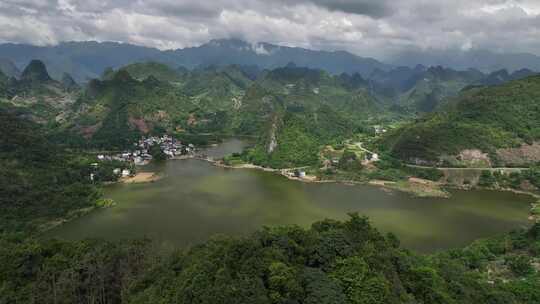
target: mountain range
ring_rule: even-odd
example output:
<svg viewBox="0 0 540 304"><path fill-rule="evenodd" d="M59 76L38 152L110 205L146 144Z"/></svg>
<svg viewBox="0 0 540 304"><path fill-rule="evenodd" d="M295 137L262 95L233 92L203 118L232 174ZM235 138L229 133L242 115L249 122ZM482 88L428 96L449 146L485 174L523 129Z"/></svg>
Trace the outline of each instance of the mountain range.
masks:
<svg viewBox="0 0 540 304"><path fill-rule="evenodd" d="M467 70L472 68L488 73L505 68L511 72L525 68L540 72L540 57L529 54L501 54L489 51L448 52L427 51L402 53L384 62L371 58L361 57L345 51L323 51L283 46L267 43L250 43L236 39L220 39L211 41L200 46L173 50L162 50L125 43L85 41L81 42L65 42L52 46L38 46L8 43L0 45L0 69L9 76L18 76L18 70L22 70L32 59L39 59L45 63L53 78L60 79L64 73L68 73L78 82L86 82L91 79L100 77L107 68L118 68L132 63L152 61L163 63L175 68L182 67L190 69L214 65L221 66L235 64L249 66L256 66L260 69L273 69L284 66L293 61L298 66L324 70L333 74L347 73L351 74L358 73L366 78L376 70L387 71L400 66L414 67L419 64L426 66L441 66L458 70Z"/></svg>
<svg viewBox="0 0 540 304"><path fill-rule="evenodd" d="M0 106L14 110L34 121L51 126L51 130L62 143L105 148L125 148L141 135L159 133L164 131L182 136L193 134L250 135L259 138L260 162L277 166L294 165L314 161L319 143L333 142L352 134L367 120L375 120L392 114L384 110L387 106L368 93L367 82L359 75L333 75L325 71L300 67L290 64L282 68L261 71L249 66L210 66L193 70L177 69L158 63L139 63L108 71L102 78L92 80L81 90L66 73L62 82L51 79L42 61L34 60L23 71L20 79L3 76L0 80L2 96Z"/></svg>
<svg viewBox="0 0 540 304"><path fill-rule="evenodd" d="M535 73L525 69L510 73L504 70L486 74L474 69L459 71L442 67L402 67L385 71L377 68L366 78L357 73L336 75L323 70L296 66L293 62L279 68L262 70L255 66L229 65L211 65L190 69L153 62L136 63L105 71L102 76L81 86L66 72L59 82L49 75L47 66L41 60L32 60L16 78L0 72L0 107L13 109L36 122L50 126L53 132L63 143L104 148L124 148L143 134L173 132L181 136L202 134L227 135L249 135L259 138L252 162L273 167L308 165L318 162L318 146L338 142L366 129L368 125L384 124L416 118L416 120L385 137L383 146L397 157L410 162L434 164L446 160L459 164L456 159L463 150L474 149L500 154L500 158L490 157L490 165L504 158L504 149L520 148L524 144L532 145L538 137L535 119ZM507 160L503 163L518 163L522 160Z"/></svg>
<svg viewBox="0 0 540 304"><path fill-rule="evenodd" d="M488 73L504 69L508 70L511 72L526 68L536 71L540 71L540 57L536 55L525 53L499 53L488 50L427 50L422 51L410 50L396 55L389 59L387 63L396 66L408 66L413 67L418 64L429 66L439 66L450 67L457 70L466 70L472 68Z"/></svg>
<svg viewBox="0 0 540 304"><path fill-rule="evenodd" d="M509 81L520 79L536 74L536 73L528 69L523 69L510 73L506 70L500 70L487 74L475 69L470 69L461 71L439 66L426 67L420 64L413 68L409 67L399 67L388 71L376 70L368 77L372 91L371 93L388 103L392 103L401 106L404 110L416 112L432 112L436 110L450 98L458 95L461 91L477 87L500 85Z"/></svg>
<svg viewBox="0 0 540 304"><path fill-rule="evenodd" d="M283 66L291 62L301 66L326 70L331 73L352 73L357 72L367 75L375 69L386 69L390 67L374 59L360 57L347 52L338 52L318 51L300 48L280 46L266 43L251 44L244 41L233 39L225 39L211 41L198 47L161 51L157 49L122 43L106 42L67 42L52 46L36 46L10 43L0 45L0 58L9 58L17 67L22 68L32 59L40 59L47 65L52 76L57 79L64 73L69 73L79 82L85 82L90 79L100 77L107 67L117 68L132 63L150 61L161 62L176 68L181 66L191 69L201 66L238 64L243 65L255 65L262 69L270 69Z"/></svg>

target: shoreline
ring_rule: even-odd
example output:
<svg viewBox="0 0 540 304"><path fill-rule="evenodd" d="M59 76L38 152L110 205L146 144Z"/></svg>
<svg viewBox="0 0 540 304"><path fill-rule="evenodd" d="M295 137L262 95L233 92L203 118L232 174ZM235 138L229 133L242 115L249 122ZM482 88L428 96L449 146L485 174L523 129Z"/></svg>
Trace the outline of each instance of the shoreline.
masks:
<svg viewBox="0 0 540 304"><path fill-rule="evenodd" d="M347 180L318 180L316 176L307 176L307 178L302 178L291 176L285 173L293 169L280 169L268 168L252 164L245 164L233 166L224 164L219 160L213 160L196 158L210 163L217 167L229 169L250 169L261 170L267 172L277 173L282 176L286 177L287 179L306 183L334 183L346 185L369 185L388 190L404 192L420 198L450 198L450 193L444 189L453 189L467 191L475 189L470 187L464 188L449 184L445 184L417 178L410 178L406 181L397 182L380 180L370 180L365 182L361 181ZM481 190L511 192L518 194L527 195L537 200L531 204L528 219L533 222L540 223L540 194L528 191L506 188L475 188Z"/></svg>
<svg viewBox="0 0 540 304"><path fill-rule="evenodd" d="M369 185L402 192L411 194L417 197L425 197L447 198L450 196L448 192L440 188L441 184L416 178L412 178L405 182L397 182L378 180L361 181L349 180L339 180L335 179L321 180L313 175L308 175L304 178L292 176L288 173L295 168L283 169L278 169L268 168L252 164L245 164L234 166L226 165L219 161L205 160L217 167L231 169L253 169L276 173L287 178L287 179L306 183L332 183L348 185ZM418 187L410 187L415 184Z"/></svg>
<svg viewBox="0 0 540 304"><path fill-rule="evenodd" d="M392 181L376 180L361 181L351 180L337 180L333 179L323 180L318 179L317 176L309 175L303 178L289 175L288 173L295 168L281 169L269 168L251 164L245 164L232 166L222 163L221 160L216 160L193 156L186 156L188 157L174 158L169 160L181 160L194 159L207 162L216 167L227 169L247 169L264 171L265 172L276 173L290 180L306 183L320 184L329 183L341 184L351 186L360 185L377 187L386 191L397 191L409 194L419 198L450 198L450 193L444 188L466 191L477 189L482 190L512 192L516 194L527 195L537 200L531 204L528 220L534 223L540 223L540 194L528 191L506 188L480 188L462 187L445 184L417 178L410 178L406 181L400 181L396 182ZM42 234L97 210L114 207L116 203L110 199L105 198L101 198L92 206L74 210L64 217L47 222L42 224L38 233ZM120 183L128 185L131 184L150 183L158 181L164 177L155 172L139 172L134 176L122 178L115 182L109 183L107 185Z"/></svg>
<svg viewBox="0 0 540 304"><path fill-rule="evenodd" d="M171 158L170 160L186 160L193 159L203 161L209 163L214 166L225 169L240 169L257 170L265 172L275 173L292 181L317 184L331 183L340 184L351 186L357 185L372 186L380 188L386 191L397 191L411 195L418 198L448 198L452 195L445 189L453 189L467 191L475 189L494 191L502 191L531 196L537 201L531 203L528 219L534 222L540 222L540 194L528 191L503 188L499 189L495 188L480 188L462 187L413 177L403 181L399 181L369 180L365 181L330 179L320 179L316 176L312 175L308 175L304 177L297 177L290 174L291 171L299 168L275 169L247 163L238 165L227 165L223 163L221 159L217 159L207 158L195 155L184 156ZM164 177L155 172L139 172L134 176L121 179L113 183L132 184L149 183L158 181Z"/></svg>
<svg viewBox="0 0 540 304"><path fill-rule="evenodd" d="M156 174L158 173L152 172L139 172L132 176L119 179L117 183L129 184L148 183L157 181L163 178L163 176Z"/></svg>
<svg viewBox="0 0 540 304"><path fill-rule="evenodd" d="M114 200L106 198L100 198L91 206L86 207L70 211L66 216L52 220L46 222L40 225L37 233L40 235L45 233L58 227L82 217L101 209L112 208L117 204Z"/></svg>

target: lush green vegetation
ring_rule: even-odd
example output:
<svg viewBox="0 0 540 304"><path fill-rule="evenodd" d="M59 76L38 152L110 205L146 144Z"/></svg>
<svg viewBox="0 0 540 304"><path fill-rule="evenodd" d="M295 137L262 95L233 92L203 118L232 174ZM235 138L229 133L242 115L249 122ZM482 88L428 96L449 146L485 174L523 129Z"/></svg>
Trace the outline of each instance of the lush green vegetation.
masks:
<svg viewBox="0 0 540 304"><path fill-rule="evenodd" d="M151 253L149 243L145 241L134 241L122 243L110 243L98 240L75 242L40 241L32 239L25 239L12 236L3 236L0 240L0 302L7 303L128 303L129 289L148 269L152 265Z"/></svg>
<svg viewBox="0 0 540 304"><path fill-rule="evenodd" d="M32 109L16 112L4 105L0 109L0 209L0 303L319 303L450 303L504 303L515 304L540 302L538 262L540 257L540 226L477 242L468 247L430 255L420 255L401 248L395 236L382 234L372 227L367 219L354 214L345 222L327 220L313 224L311 228L287 227L265 228L247 237L217 237L199 245L172 253L162 253L152 241L105 242L100 240L65 242L34 239L32 233L79 210L109 205L107 201L98 202L100 195L95 183L116 179L111 169L124 167L118 162L99 162L96 167L85 154L66 150L49 142L41 126L20 117L32 113ZM111 73L107 79L93 81L75 104L69 122L46 126L61 129L54 137L60 138L62 133L88 135L91 145L107 148L122 148L143 133L175 131L185 138L202 138L192 135L209 132L211 141L218 132L260 135L259 143L252 149L225 159L229 165L247 161L271 167L319 166L321 147L330 144L340 147L344 139L364 130L363 125L370 115L379 114L379 107L367 94L362 79L332 76L320 71L291 67L275 70L255 79L236 67L221 69L211 68L177 76L174 84L169 77L173 71L145 65L130 68L139 80L134 79L126 69ZM373 169L365 171L356 152L344 149L337 164L337 170L355 178L371 178L399 180L412 175L436 181L442 177L438 170L405 167L399 160L383 153ZM540 171L534 168L517 175L502 176L482 174L481 182L486 186L505 183L511 185L527 181L536 186L540 185ZM528 131L517 137L524 141L535 136L533 122L503 132ZM458 103L449 114L437 114L427 119L438 119L464 112ZM30 79L44 82L39 64L34 64ZM483 108L469 111L482 118ZM475 116L475 124L489 124ZM522 112L531 108L512 105ZM509 113L495 118L504 120ZM202 80L208 81L206 90Z"/></svg>
<svg viewBox="0 0 540 304"><path fill-rule="evenodd" d="M511 82L500 86L481 89L474 89L466 92L456 101L448 106L446 111L426 116L392 133L381 143L381 147L389 149L395 156L408 161L419 159L430 161L438 161L443 154L455 155L464 149L479 149L492 155L497 148L512 147L525 143L530 143L540 138L540 109L538 105L540 98L540 77L533 76L524 79Z"/></svg>
<svg viewBox="0 0 540 304"><path fill-rule="evenodd" d="M364 82L342 76L333 76L321 71L289 66L271 71L264 77L258 80L246 93L243 99L238 130L251 134L262 134L259 144L248 155L246 161L266 166L280 168L316 165L319 161L319 152L322 145L337 144L350 137L356 132L363 131L363 126L370 118L384 116L380 105L367 92Z"/></svg>
<svg viewBox="0 0 540 304"><path fill-rule="evenodd" d="M361 122L380 111L379 107L366 91L366 83L346 78L332 76L323 71L292 67L283 68L262 74L247 67L235 66L176 71L162 64L149 62L130 65L117 71L109 70L102 80L92 80L84 92L77 91L70 94L71 103L63 104L63 108L57 108L49 103L38 103L23 107L34 115L38 114L64 142L72 145L110 149L122 149L142 134L172 132L180 136L188 136L193 134L218 135L228 135L232 134L261 136L261 144L268 142L268 137L273 130L272 121L279 125L276 135L279 144L275 155L261 155L265 162L274 166L315 163L316 145L339 141L361 127ZM43 83L53 83L41 62L37 61L28 68L28 82L32 88L46 89ZM49 98L52 102L65 97L61 94L55 97L33 90L25 98ZM294 144L293 135L302 138L302 143ZM58 90L72 91L58 83ZM74 84L66 79L70 88Z"/></svg>
<svg viewBox="0 0 540 304"><path fill-rule="evenodd" d="M0 301L7 303L80 303L84 302L107 303L344 303L423 303L427 304L452 303L537 303L540 299L540 274L532 264L540 258L540 226L477 242L468 247L430 255L418 255L400 248L398 239L392 235L382 235L370 225L367 219L354 214L345 222L327 220L313 224L311 228L287 227L266 228L246 238L218 237L190 249L156 256L155 248L150 241L136 241L117 243L97 241L63 242L3 237L0 241Z"/></svg>
<svg viewBox="0 0 540 304"><path fill-rule="evenodd" d="M152 157L153 160L155 161L162 162L166 160L167 159L167 155L163 152L160 146L156 145L155 145L150 148L149 152Z"/></svg>
<svg viewBox="0 0 540 304"><path fill-rule="evenodd" d="M161 81L166 82L179 82L181 75L180 71L175 70L166 65L154 62L146 62L144 63L136 63L128 65L121 69L126 71L134 78L141 81L146 79L151 76Z"/></svg>
<svg viewBox="0 0 540 304"><path fill-rule="evenodd" d="M0 99L6 98L7 96L8 78L0 69Z"/></svg>
<svg viewBox="0 0 540 304"><path fill-rule="evenodd" d="M456 71L451 69L438 66L429 68L424 72L414 78L416 81L413 87L400 96L400 104L407 107L412 111L423 112L433 112L443 105L450 98L458 95L462 89L480 79L484 75L478 71L473 70L463 71Z"/></svg>
<svg viewBox="0 0 540 304"><path fill-rule="evenodd" d="M531 167L530 169L519 172L513 172L509 174L504 174L498 171L492 173L488 171L483 171L480 177L479 186L486 187L497 187L501 188L522 189L523 187L528 188L534 187L539 188L540 186L540 168L536 166L537 167Z"/></svg>
<svg viewBox="0 0 540 304"><path fill-rule="evenodd" d="M74 156L48 142L45 138L44 133L40 131L40 126L18 117L10 111L2 110L0 114L0 141L2 145L0 152L0 205L1 211L0 216L0 232L27 231L39 230L41 226L69 215L72 211L93 206L100 194L90 180L91 167L88 159Z"/></svg>
<svg viewBox="0 0 540 304"><path fill-rule="evenodd" d="M233 133L233 128L236 110L235 103L239 103L245 88L251 83L240 67L210 68L192 71L175 71L164 65L156 63L141 63L127 66L117 71L110 71L103 80L94 80L89 83L88 88L73 108L74 115L59 128L74 134L84 135L91 146L116 149L125 147L142 134L165 133L175 133L179 136L186 137L193 135L227 135Z"/></svg>

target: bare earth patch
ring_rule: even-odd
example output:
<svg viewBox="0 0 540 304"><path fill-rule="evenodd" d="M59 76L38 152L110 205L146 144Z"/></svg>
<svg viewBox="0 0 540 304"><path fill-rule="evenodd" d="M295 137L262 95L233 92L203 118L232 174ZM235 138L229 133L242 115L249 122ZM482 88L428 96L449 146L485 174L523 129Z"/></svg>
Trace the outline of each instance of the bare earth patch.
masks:
<svg viewBox="0 0 540 304"><path fill-rule="evenodd" d="M487 153L483 153L481 150L475 149L468 149L461 151L457 158L460 162L468 167L491 167L491 162L489 157Z"/></svg>
<svg viewBox="0 0 540 304"><path fill-rule="evenodd" d="M141 132L145 134L149 133L150 129L147 124L145 120L141 118L142 119L138 119L130 117L129 119L129 123L134 126Z"/></svg>
<svg viewBox="0 0 540 304"><path fill-rule="evenodd" d="M127 184L136 183L144 183L153 182L158 180L162 177L152 172L141 172L136 174L136 175L132 177L122 178L120 181Z"/></svg>
<svg viewBox="0 0 540 304"><path fill-rule="evenodd" d="M540 142L535 142L531 145L525 144L518 148L509 148L501 149L497 150L497 155L504 163L509 164L526 164L535 163L540 161Z"/></svg>
<svg viewBox="0 0 540 304"><path fill-rule="evenodd" d="M451 195L448 192L442 189L440 184L432 181L416 178L410 178L406 181L395 182L375 180L369 182L369 184L386 188L404 192L409 193L417 197L432 197L447 198Z"/></svg>
<svg viewBox="0 0 540 304"><path fill-rule="evenodd" d="M102 124L100 123L97 124L92 126L84 127L82 128L80 132L84 138L88 139L92 137L95 132L100 128Z"/></svg>

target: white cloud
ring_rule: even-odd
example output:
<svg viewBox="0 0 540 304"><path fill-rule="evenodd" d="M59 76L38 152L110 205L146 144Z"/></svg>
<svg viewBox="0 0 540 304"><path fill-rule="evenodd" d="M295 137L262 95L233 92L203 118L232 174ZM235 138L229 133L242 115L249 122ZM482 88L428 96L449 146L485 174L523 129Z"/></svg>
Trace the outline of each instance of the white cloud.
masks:
<svg viewBox="0 0 540 304"><path fill-rule="evenodd" d="M271 53L271 51L266 49L264 45L265 44L259 43L256 43L252 44L252 49L256 54L263 55L270 55Z"/></svg>
<svg viewBox="0 0 540 304"><path fill-rule="evenodd" d="M400 1L378 0L278 0L274 1L254 0L215 0L211 1L167 0L115 0L111 1L91 0L2 0L0 4L0 42L19 42L43 45L72 40L122 41L165 49L195 46L216 38L241 38L253 43L260 41L288 45L333 50L347 50L360 55L381 58L404 50L419 49L467 49L484 48L507 52L528 52L540 54L540 1L534 0L404 0ZM267 50L254 43L256 51L263 53Z"/></svg>

